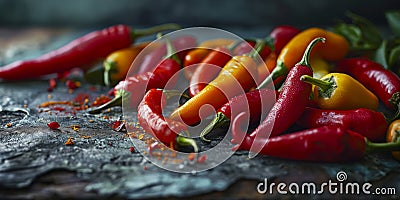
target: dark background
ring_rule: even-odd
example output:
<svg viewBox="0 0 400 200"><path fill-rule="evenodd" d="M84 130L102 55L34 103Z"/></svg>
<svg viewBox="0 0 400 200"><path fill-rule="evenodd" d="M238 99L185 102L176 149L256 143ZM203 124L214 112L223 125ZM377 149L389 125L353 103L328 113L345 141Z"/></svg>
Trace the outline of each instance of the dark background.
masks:
<svg viewBox="0 0 400 200"><path fill-rule="evenodd" d="M32 26L49 27L47 26L82 28L93 27L102 27L118 23L124 23L139 26L146 26L169 22L174 22L186 26L210 26L222 28L231 27L249 28L287 24L302 26L311 26L330 25L341 19L346 19L345 12L350 11L366 17L378 25L385 25L384 11L400 8L400 1L396 0L371 1L361 0L331 0L327 1L305 0L228 0L175 0L171 1L163 0L156 1L142 0L0 0L0 27L23 27Z"/></svg>

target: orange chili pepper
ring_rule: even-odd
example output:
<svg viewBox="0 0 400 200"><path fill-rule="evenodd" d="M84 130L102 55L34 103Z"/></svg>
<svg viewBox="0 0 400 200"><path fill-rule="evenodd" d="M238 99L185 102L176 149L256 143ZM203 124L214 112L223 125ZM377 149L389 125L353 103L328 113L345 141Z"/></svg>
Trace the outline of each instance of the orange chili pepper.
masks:
<svg viewBox="0 0 400 200"><path fill-rule="evenodd" d="M213 49L222 46L227 46L233 43L235 41L227 39L220 38L216 39L207 40L199 44L198 47L188 52L184 59L183 63L184 69L184 74L187 79L190 80L193 73L196 68L194 67L190 67L186 68L186 66L189 66L200 63L211 51Z"/></svg>
<svg viewBox="0 0 400 200"><path fill-rule="evenodd" d="M321 43L316 45L312 52L312 57L314 54L328 61L337 61L343 59L347 55L349 47L348 41L343 37L335 33L319 28L309 28L296 35L282 50L277 59L277 65L271 73L258 87L259 88L266 86L279 77L286 76L291 67L300 61L302 54L308 45L314 38L318 37L322 37L326 38L326 43Z"/></svg>
<svg viewBox="0 0 400 200"><path fill-rule="evenodd" d="M200 121L200 108L204 105L211 105L216 110L228 101L228 99L236 95L240 94L241 91L247 91L256 85L255 80L257 77L257 65L253 59L253 56L258 55L258 52L263 49L264 43L262 42L257 44L257 50L255 54L249 55L234 56L222 69L218 76L196 95L190 99L184 104L173 112L170 116L171 119L181 121L189 125L193 125ZM204 114L208 115L212 114L210 110L206 110Z"/></svg>

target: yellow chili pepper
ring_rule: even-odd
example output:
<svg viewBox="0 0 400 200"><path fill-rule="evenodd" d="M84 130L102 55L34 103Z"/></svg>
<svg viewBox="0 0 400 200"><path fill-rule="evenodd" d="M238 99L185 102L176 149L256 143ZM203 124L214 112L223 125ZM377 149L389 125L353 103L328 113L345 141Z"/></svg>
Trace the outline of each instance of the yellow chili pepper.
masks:
<svg viewBox="0 0 400 200"><path fill-rule="evenodd" d="M200 113L200 108L205 105L210 105L216 110L228 101L228 99L239 94L244 91L246 92L256 85L257 71L257 65L252 57L259 54L257 52L264 48L264 43L262 42L257 44L256 51L251 55L234 56L222 69L218 76L212 81L202 90L173 112L170 116L170 119L182 121L189 125L193 125L197 123L201 120ZM213 114L211 110L206 110L201 116Z"/></svg>
<svg viewBox="0 0 400 200"><path fill-rule="evenodd" d="M103 64L104 70L104 83L108 86L114 85L115 84L124 79L130 68L132 63L136 57L149 43L150 42L144 42L130 47L118 50L108 55Z"/></svg>
<svg viewBox="0 0 400 200"><path fill-rule="evenodd" d="M314 101L323 109L350 110L348 109L366 108L374 110L377 110L379 103L378 98L370 91L366 88L359 82L350 76L346 74L340 73L331 73L324 76L320 79L317 79L310 76L302 76L301 79L303 81L315 85L314 90Z"/></svg>
<svg viewBox="0 0 400 200"><path fill-rule="evenodd" d="M330 67L328 62L320 57L316 56L314 56L314 57L310 59L310 63L312 67L313 71L313 77L319 79L323 77L324 76L329 73L329 71Z"/></svg>
<svg viewBox="0 0 400 200"><path fill-rule="evenodd" d="M393 121L390 125L387 131L387 142L400 142L400 119ZM400 160L400 151L393 151L392 154L395 159Z"/></svg>
<svg viewBox="0 0 400 200"><path fill-rule="evenodd" d="M273 81L282 76L286 76L291 67L301 60L302 54L305 50L307 46L313 39L317 37L321 37L326 38L326 42L324 43L317 44L313 50L311 58L317 56L325 60L330 61L337 61L344 58L348 54L349 45L348 41L342 36L332 32L319 28L310 28L303 31L298 34L289 41L282 50L277 59L277 65L271 73L258 87L259 88L265 87Z"/></svg>

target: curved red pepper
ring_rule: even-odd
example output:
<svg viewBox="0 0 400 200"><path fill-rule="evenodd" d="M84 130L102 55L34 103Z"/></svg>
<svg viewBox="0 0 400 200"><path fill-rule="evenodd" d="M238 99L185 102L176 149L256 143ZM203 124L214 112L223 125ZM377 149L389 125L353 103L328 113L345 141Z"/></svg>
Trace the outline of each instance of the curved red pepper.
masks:
<svg viewBox="0 0 400 200"><path fill-rule="evenodd" d="M244 139L240 146L238 145L233 148L236 149L250 149L252 145L257 145L261 146L260 154L281 158L287 159L308 161L329 162L354 161L363 157L366 151L366 142L363 136L355 132L346 129L340 126L325 126L316 128L300 131L270 138L268 139L263 138L256 140L249 136L244 136ZM240 141L243 136L237 134L245 134L244 132L240 133L236 124L244 115L244 113L239 115L234 121L233 129L235 129L233 138Z"/></svg>
<svg viewBox="0 0 400 200"><path fill-rule="evenodd" d="M163 90L155 89L150 89L143 98L138 107L138 123L142 126L144 130L150 133L160 141L168 146L172 143L173 144L177 143L176 142L177 133L187 130L187 126L180 122L166 119L162 114L162 106L166 104L166 100Z"/></svg>
<svg viewBox="0 0 400 200"><path fill-rule="evenodd" d="M119 49L125 48L130 46L136 37L155 33L163 30L180 28L179 26L174 24L166 24L164 25L158 26L145 30L132 30L128 25L120 25L112 26L102 30L92 32L72 41L64 46L41 56L35 59L22 61L17 61L0 68L0 78L8 80L18 80L36 78L46 75L56 73L61 73L69 70L73 68L86 67L105 57L111 53Z"/></svg>
<svg viewBox="0 0 400 200"><path fill-rule="evenodd" d="M296 122L298 125L304 128L313 128L330 125L341 125L346 128L361 134L367 138L371 141L384 141L388 124L384 116L381 112L377 112L372 110L363 108L351 110L324 110L315 108L311 108L307 107L299 118Z"/></svg>
<svg viewBox="0 0 400 200"><path fill-rule="evenodd" d="M396 74L389 70L384 69L382 65L365 58L350 58L341 61L337 63L337 72L347 73L356 79L375 94L379 97L379 98L388 108L395 109L400 105L400 78Z"/></svg>
<svg viewBox="0 0 400 200"><path fill-rule="evenodd" d="M300 117L309 101L309 97L312 87L299 80L301 76L306 75L312 76L313 73L309 61L310 52L317 42L324 41L326 40L323 38L316 38L307 47L301 61L294 66L289 72L279 96L278 99L267 116L261 124L253 131L249 137L257 140L261 138L269 138L268 132L271 137L281 134L289 128ZM259 148L262 146L254 146L255 148ZM251 151L259 151L257 150L251 149ZM233 129L231 133L235 134Z"/></svg>

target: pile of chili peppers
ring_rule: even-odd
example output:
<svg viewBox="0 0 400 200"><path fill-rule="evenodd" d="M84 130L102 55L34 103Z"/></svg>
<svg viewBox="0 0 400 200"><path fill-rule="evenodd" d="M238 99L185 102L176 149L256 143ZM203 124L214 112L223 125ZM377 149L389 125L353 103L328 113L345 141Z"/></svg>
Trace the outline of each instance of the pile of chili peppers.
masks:
<svg viewBox="0 0 400 200"><path fill-rule="evenodd" d="M199 42L193 36L181 36L172 40L164 39L165 43L159 45L146 55L137 69L129 69L135 73L125 78L128 69L135 58L150 42L134 44L134 37L150 34L170 29L178 29L177 25L165 24L142 32L138 31L131 33L129 27L121 25L90 33L74 41L59 49L33 60L15 62L0 68L0 78L10 80L36 78L55 73L62 73L75 67L84 67L104 58L104 67L101 75L107 86L113 86L111 93L115 98L96 108L89 109L89 113L96 114L108 108L121 105L124 98L128 99L129 105L136 109L138 121L142 128L162 143L168 146L191 145L193 151L199 151L198 142L186 137L189 128L212 116L211 110L199 112L206 103L218 112L201 134L201 139L205 142L212 140L209 133L231 125L232 129L230 135L235 150L246 150L258 154L287 159L312 161L333 162L353 161L362 158L365 154L376 151L392 151L395 158L400 158L400 127L398 118L400 114L400 78L397 74L365 55L353 55L351 44L346 37L326 29L314 27L302 30L292 26L277 26L264 38L250 39L243 41L236 41L220 38ZM170 94L179 95L187 99L168 116L163 115L166 99ZM166 88L168 82L174 85L180 75L187 80L187 93L181 94ZM177 75L182 68L184 73ZM244 123L246 131L242 130Z"/></svg>

